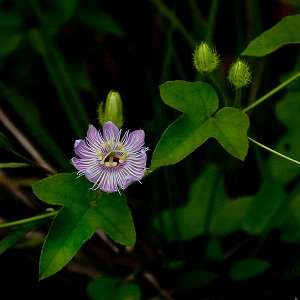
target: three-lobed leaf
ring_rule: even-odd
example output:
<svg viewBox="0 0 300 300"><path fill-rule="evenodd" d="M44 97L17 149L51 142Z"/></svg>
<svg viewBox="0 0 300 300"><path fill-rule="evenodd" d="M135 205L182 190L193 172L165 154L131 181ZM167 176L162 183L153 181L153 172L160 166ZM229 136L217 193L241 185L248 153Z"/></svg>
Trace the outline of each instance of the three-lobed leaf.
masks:
<svg viewBox="0 0 300 300"><path fill-rule="evenodd" d="M219 102L217 95L213 88L209 84L199 81L193 83L179 80L167 82L160 86L161 97L166 104L182 112L183 115L173 122L164 132L154 151L150 168L153 169L166 165L175 164L183 159L210 138L215 138L223 147L227 151L232 155L240 160L244 160L248 150L248 140L246 135L249 125L249 120L247 115L238 109L231 107L225 107L217 111Z"/></svg>
<svg viewBox="0 0 300 300"><path fill-rule="evenodd" d="M94 232L99 228L109 235L114 241L121 244L133 246L135 242L135 231L132 218L131 213L127 205L125 196L117 193L110 194L98 191L90 190L91 184L85 177L76 178L76 173L62 173L47 178L37 182L33 186L33 191L38 198L47 203L53 205L61 205L63 206L59 211L53 221L42 250L40 261L40 279L45 278L57 272L69 262L87 240L90 239Z"/></svg>

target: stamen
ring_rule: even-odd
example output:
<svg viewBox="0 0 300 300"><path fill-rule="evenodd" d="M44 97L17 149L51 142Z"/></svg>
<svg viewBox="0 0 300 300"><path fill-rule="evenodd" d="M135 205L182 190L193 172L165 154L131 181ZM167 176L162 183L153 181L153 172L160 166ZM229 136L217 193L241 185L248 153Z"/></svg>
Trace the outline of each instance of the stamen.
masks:
<svg viewBox="0 0 300 300"><path fill-rule="evenodd" d="M101 165L105 165L107 167L115 167L119 164L124 163L126 159L130 156L130 153L126 151L126 150L122 144L119 140L116 144L116 138L113 138L101 144L102 147L107 149L107 152L102 152L101 150L97 150L97 156L99 160Z"/></svg>

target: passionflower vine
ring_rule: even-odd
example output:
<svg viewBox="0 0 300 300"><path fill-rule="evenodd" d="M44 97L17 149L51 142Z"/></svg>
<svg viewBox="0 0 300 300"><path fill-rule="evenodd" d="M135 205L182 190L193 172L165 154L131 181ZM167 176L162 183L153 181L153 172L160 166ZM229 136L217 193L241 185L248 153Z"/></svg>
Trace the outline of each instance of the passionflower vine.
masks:
<svg viewBox="0 0 300 300"><path fill-rule="evenodd" d="M77 170L79 177L83 175L94 184L90 189L99 189L111 193L117 191L119 192L119 188L124 190L134 181L140 181L145 174L147 157L146 152L148 148L144 146L145 134L143 130L136 130L132 132L126 131L122 138L121 135L122 130L119 130L115 124L109 121L103 125L102 133L91 124L87 132L87 137L83 140L80 139L75 141L74 149L75 153L80 158L73 157L71 161Z"/></svg>

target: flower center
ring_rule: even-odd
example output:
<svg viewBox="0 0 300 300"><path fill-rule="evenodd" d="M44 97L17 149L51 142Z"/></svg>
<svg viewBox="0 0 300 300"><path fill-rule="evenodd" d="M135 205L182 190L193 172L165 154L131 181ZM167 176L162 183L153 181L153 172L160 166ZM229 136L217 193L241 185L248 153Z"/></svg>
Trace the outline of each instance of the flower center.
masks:
<svg viewBox="0 0 300 300"><path fill-rule="evenodd" d="M100 145L102 146L102 147L107 149L107 152L102 152L101 150L97 150L97 156L99 160L101 165L105 165L107 167L115 167L120 164L125 162L124 161L129 157L129 154L123 146L121 142L118 142L116 145L115 139L110 139L110 140Z"/></svg>

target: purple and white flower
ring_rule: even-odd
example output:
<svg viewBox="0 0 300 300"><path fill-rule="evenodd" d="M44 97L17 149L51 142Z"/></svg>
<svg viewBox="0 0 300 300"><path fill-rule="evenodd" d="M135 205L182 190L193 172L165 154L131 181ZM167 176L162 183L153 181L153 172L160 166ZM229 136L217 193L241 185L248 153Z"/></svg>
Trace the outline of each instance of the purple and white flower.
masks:
<svg viewBox="0 0 300 300"><path fill-rule="evenodd" d="M124 190L134 181L140 181L144 175L146 168L147 157L146 152L148 148L144 146L145 134L143 130L136 130L131 133L127 130L121 139L121 132L114 123L110 122L105 123L102 129L102 133L96 129L93 125L90 125L87 133L87 137L83 140L76 140L74 146L75 154L80 158L73 157L71 161L77 170L79 177L83 175L94 184L91 189L98 189L111 193L117 191L119 192L119 188Z"/></svg>

